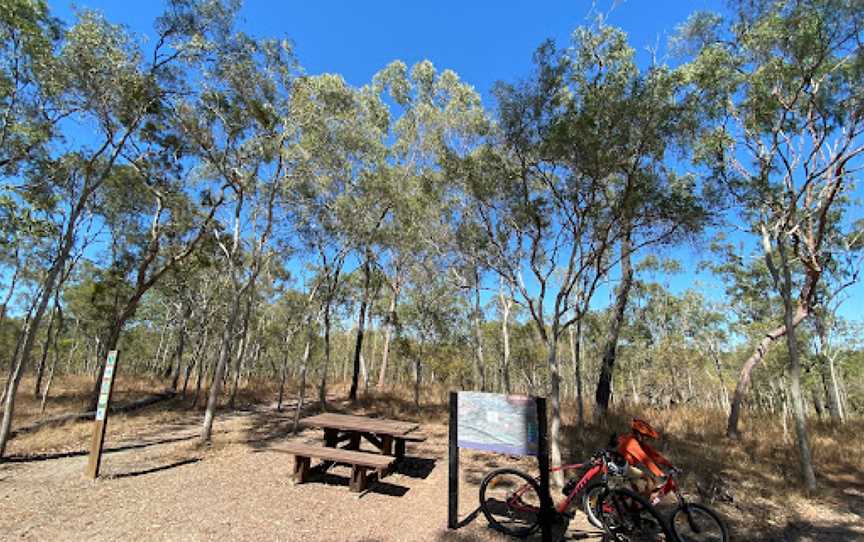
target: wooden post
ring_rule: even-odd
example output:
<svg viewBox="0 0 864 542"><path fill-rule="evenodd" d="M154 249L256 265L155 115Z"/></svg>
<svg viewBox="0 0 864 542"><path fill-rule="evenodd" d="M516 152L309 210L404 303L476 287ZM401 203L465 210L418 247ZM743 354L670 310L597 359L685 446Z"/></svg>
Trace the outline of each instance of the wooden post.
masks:
<svg viewBox="0 0 864 542"><path fill-rule="evenodd" d="M391 435L382 435L381 440L381 450L384 455L393 455L393 451L394 437Z"/></svg>
<svg viewBox="0 0 864 542"><path fill-rule="evenodd" d="M368 484L367 468L359 465L353 465L351 473L350 486L349 488L351 492L361 492L366 490Z"/></svg>
<svg viewBox="0 0 864 542"><path fill-rule="evenodd" d="M551 529L554 516L554 507L551 497L549 483L549 462L546 406L546 399L542 397L536 397L537 420L538 430L538 464L540 472L541 508L540 514L542 538L543 542L552 542L552 537Z"/></svg>
<svg viewBox="0 0 864 542"><path fill-rule="evenodd" d="M108 353L105 369L102 380L95 418L95 422L88 464L84 475L94 480L98 477L107 423L108 410L113 389L113 384L116 373L116 368L118 356L118 351L114 350Z"/></svg>
<svg viewBox="0 0 864 542"><path fill-rule="evenodd" d="M457 392L450 392L449 413L448 480L448 529L456 529L458 525L459 459L457 426L458 416L458 396Z"/></svg>
<svg viewBox="0 0 864 542"><path fill-rule="evenodd" d="M294 459L293 482L297 484L305 483L309 478L311 458L309 457L295 455Z"/></svg>

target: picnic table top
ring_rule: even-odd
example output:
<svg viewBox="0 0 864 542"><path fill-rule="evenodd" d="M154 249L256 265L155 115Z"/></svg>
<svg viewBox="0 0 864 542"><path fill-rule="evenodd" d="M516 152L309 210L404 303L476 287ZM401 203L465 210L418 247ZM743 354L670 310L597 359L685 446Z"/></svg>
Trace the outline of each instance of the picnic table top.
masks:
<svg viewBox="0 0 864 542"><path fill-rule="evenodd" d="M301 423L305 425L322 428L338 429L346 431L352 431L372 433L380 435L404 436L418 428L418 423L361 416L330 413L324 413L302 419Z"/></svg>

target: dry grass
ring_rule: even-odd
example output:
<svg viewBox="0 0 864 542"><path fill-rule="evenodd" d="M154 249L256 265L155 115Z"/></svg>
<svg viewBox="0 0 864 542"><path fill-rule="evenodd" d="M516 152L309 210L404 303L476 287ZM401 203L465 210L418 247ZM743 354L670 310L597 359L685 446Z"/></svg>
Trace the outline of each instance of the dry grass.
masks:
<svg viewBox="0 0 864 542"><path fill-rule="evenodd" d="M87 411L93 384L93 377L74 375L54 380L44 413L40 411L40 400L33 396L33 378L23 377L17 396L13 431L30 426L46 419ZM189 389L186 398L177 397L134 412L113 414L109 418L111 440L120 440L154 435L169 428L198 421L204 409L209 388L201 391L197 405L192 409L194 389ZM34 431L23 432L11 440L7 453L11 455L27 455L68 453L87 449L92 435L92 421L88 419L47 424ZM115 382L111 406L127 404L162 391L166 388L165 380L120 374ZM240 409L275 401L278 393L278 384L263 382L249 382L238 390L235 407ZM223 389L223 405L227 403L228 391ZM286 391L294 389L286 384Z"/></svg>
<svg viewBox="0 0 864 542"><path fill-rule="evenodd" d="M601 424L593 424L587 411L585 427L577 426L574 405L565 404L562 437L566 460L580 461L608 442L610 434L626 432L633 415L650 420L663 434L655 446L685 471L684 487L695 495L697 486L718 488L719 492L705 497L729 494L733 502L714 501L710 504L728 518L738 540L809 540L798 536L808 528L824 534L810 539L855 540L858 527L864 524L864 439L859 438L864 428L864 420L856 419L838 428L826 422L811 421L809 428L819 489L815 495L806 495L801 489L794 433L785 440L780 420L748 416L742 425L743 440L733 442L725 438L726 413L685 407L668 410L618 410ZM347 397L348 387L345 383L330 384L328 409L419 422L432 430L437 447L446 446L447 390L431 388L423 396L420 410L414 407L411 389L367 390L354 405L334 400ZM158 437L181 427L194 429L200 422L206 392L193 411L191 393L186 399L174 398L135 412L110 416L109 439L115 442ZM87 377L74 377L55 382L45 415L39 414L39 402L32 398L32 381L24 380L16 411L15 427L21 427L44 417L83 411L93 382ZM9 454L26 455L87 450L92 428L90 420L46 427L17 436L10 442ZM120 375L113 402L121 404L144 397L164 388L162 381ZM264 381L247 383L238 393L236 408L274 404L279 385ZM477 464L467 476L478 483L488 469L513 462L507 457L474 457L465 464ZM317 390L314 385L307 387L307 412L317 412L321 407L317 403ZM286 431L285 420L274 426L262 417L256 428L261 432ZM286 386L286 408L292 408L295 385ZM224 443L207 452L219 454ZM532 469L532 462L520 461L522 467Z"/></svg>

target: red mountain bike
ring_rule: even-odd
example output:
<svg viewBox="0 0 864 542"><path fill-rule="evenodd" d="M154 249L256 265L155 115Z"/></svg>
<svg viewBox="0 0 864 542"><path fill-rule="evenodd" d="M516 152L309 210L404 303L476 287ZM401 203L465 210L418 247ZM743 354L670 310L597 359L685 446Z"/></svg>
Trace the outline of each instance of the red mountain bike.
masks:
<svg viewBox="0 0 864 542"><path fill-rule="evenodd" d="M681 491L677 480L680 470L674 468L669 471L667 479L662 485L651 492L649 501L652 506L656 507L666 495L674 494L677 502L669 517L669 526L676 539L681 542L728 542L728 530L725 524L717 513L705 505L689 502ZM591 524L599 528L603 526L603 514L601 501L602 495L602 488L595 486L583 494L582 506Z"/></svg>
<svg viewBox="0 0 864 542"><path fill-rule="evenodd" d="M654 541L673 540L671 533L662 517L646 499L626 488L610 487L609 480L621 481L627 465L622 457L613 450L601 449L594 453L587 462L554 468L549 471L582 471L563 488L565 499L555 504L555 513L560 516L573 517L567 510L580 492L590 493L596 497L594 513L602 527L612 540L623 541L650 540ZM521 537L530 535L539 528L541 518L539 477L533 477L517 469L503 468L489 472L480 485L480 508L493 528L508 535Z"/></svg>
<svg viewBox="0 0 864 542"><path fill-rule="evenodd" d="M728 542L728 529L718 514L707 506L697 503L689 503L681 491L677 482L677 478L680 473L679 469L672 469L668 474L665 483L651 493L650 503L655 506L668 494L674 494L678 504L670 516L669 523L674 535L682 542Z"/></svg>

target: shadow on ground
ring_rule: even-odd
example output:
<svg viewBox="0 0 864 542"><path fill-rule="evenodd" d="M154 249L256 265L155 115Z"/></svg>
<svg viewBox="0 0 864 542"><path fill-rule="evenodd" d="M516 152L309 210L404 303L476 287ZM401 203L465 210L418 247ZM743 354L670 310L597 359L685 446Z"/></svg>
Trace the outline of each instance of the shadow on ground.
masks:
<svg viewBox="0 0 864 542"><path fill-rule="evenodd" d="M29 455L11 455L3 458L3 462L8 463L26 463L68 458L89 455L90 450L76 450L72 451ZM197 438L197 434L188 436L172 437L156 440L141 442L136 442L118 446L110 447L103 449L103 453L112 453L144 448L157 445L186 441Z"/></svg>
<svg viewBox="0 0 864 542"><path fill-rule="evenodd" d="M153 467L141 470L116 474L112 474L107 477L110 479L119 479L140 476L157 472L165 471L174 468L199 462L202 458L196 457L188 458L172 462L168 464Z"/></svg>

